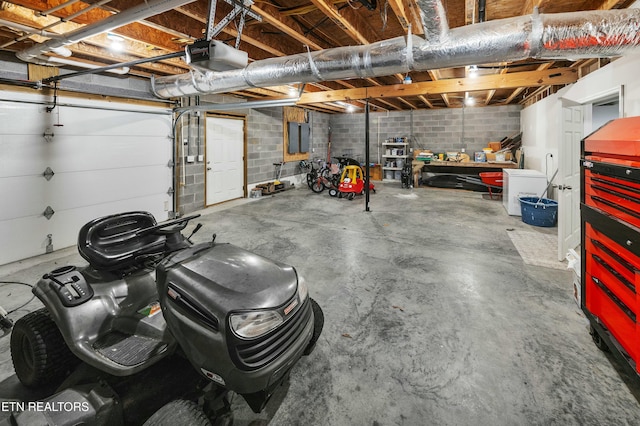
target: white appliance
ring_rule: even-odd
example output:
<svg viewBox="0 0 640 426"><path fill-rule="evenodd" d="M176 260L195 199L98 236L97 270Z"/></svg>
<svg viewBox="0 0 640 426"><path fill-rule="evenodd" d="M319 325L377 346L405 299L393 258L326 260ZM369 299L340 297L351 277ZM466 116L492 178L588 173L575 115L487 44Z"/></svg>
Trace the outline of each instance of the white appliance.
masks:
<svg viewBox="0 0 640 426"><path fill-rule="evenodd" d="M509 215L521 216L521 210L519 197L540 197L545 190L547 183L546 175L536 170L520 169L503 169L503 204Z"/></svg>

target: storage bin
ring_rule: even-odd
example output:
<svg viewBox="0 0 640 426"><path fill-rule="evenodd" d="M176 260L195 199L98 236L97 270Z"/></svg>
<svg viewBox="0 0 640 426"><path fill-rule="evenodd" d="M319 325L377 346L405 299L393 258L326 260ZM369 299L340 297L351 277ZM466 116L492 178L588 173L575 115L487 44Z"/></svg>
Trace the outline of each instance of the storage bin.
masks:
<svg viewBox="0 0 640 426"><path fill-rule="evenodd" d="M521 207L522 218L523 222L534 226L545 227L551 227L555 226L557 219L558 204L557 201L544 198L532 197L520 197L519 199Z"/></svg>

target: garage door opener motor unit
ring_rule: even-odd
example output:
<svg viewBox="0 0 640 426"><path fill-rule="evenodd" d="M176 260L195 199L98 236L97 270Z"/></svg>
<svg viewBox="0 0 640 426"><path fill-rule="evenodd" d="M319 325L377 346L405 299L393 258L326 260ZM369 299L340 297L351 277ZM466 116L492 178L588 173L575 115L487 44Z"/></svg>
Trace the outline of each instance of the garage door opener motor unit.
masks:
<svg viewBox="0 0 640 426"><path fill-rule="evenodd" d="M291 369L301 356L311 353L322 329L323 315L319 306L309 297L306 285L294 268L268 259L229 244L210 242L192 244L190 238L202 226L198 224L187 239L181 232L196 215L180 218L157 224L153 216L145 212L131 212L95 219L81 228L78 239L78 251L90 264L84 268L66 266L45 274L32 290L46 307L16 320L11 338L11 352L17 377L25 386L58 388L56 392L44 400L45 412L16 411L8 421L11 425L46 424L52 418L55 425L140 423L158 409L154 416L171 416L180 413L180 422L190 422L174 404L191 407L195 417L205 414L211 419L230 414L227 392L232 391L243 396L253 411L260 413L276 388L288 378ZM55 401L74 404L82 410L56 410Z"/></svg>

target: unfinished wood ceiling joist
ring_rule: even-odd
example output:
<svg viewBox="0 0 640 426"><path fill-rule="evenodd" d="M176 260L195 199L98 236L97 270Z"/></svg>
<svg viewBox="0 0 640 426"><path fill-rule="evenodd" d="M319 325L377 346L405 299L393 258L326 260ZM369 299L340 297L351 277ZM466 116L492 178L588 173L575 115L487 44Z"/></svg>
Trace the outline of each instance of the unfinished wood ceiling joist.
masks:
<svg viewBox="0 0 640 426"><path fill-rule="evenodd" d="M399 110L460 107L467 93L474 95L479 106L503 105L523 102L525 94L532 93L538 88L557 87L572 83L583 74L583 67L590 67L590 62L565 60L545 61L525 61L477 64L476 76L469 76L469 67L447 68L408 73L412 84L395 84L406 76L399 74L373 78L331 81L307 85L299 103L314 109L332 113L346 111L346 106L339 103L351 102L361 110L367 98L371 106L381 110ZM261 21L248 17L243 27L238 19L233 19L215 38L233 46L240 30L241 50L245 50L252 61L344 46L368 44L412 33L419 35L424 33L417 0L390 0L378 3L374 11L353 0L310 0L301 4L299 0L264 0L253 4L250 9L261 17ZM79 67L84 63L107 65L179 51L205 34L209 7L209 0L197 0L159 14L110 30L124 39L124 51L112 52L105 33L99 34L68 46ZM65 4L66 0L15 0L3 3L0 9L0 50L16 52L45 41L53 34L64 34L87 25L91 25L142 4L146 0L112 0L99 6L93 1L72 2L44 17L38 13ZM554 0L494 0L486 4L485 20L489 21L531 14L536 7L541 13L553 13L628 8L635 0L575 0L558 2ZM477 0L442 0L449 26L454 28L477 23ZM143 78L184 73L188 68L182 57L133 66L130 74ZM252 89L233 91L238 96L253 100L273 98L277 91ZM215 23L220 22L232 9L231 1L218 0Z"/></svg>

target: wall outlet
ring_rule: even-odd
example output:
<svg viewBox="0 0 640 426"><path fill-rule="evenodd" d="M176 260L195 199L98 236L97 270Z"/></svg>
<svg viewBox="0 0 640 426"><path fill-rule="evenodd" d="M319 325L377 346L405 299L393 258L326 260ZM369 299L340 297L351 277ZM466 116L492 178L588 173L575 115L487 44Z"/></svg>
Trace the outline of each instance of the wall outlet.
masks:
<svg viewBox="0 0 640 426"><path fill-rule="evenodd" d="M198 155L198 161L200 162L204 161L204 155Z"/></svg>
<svg viewBox="0 0 640 426"><path fill-rule="evenodd" d="M187 156L187 161L188 163L192 163L195 162L195 156L191 155L189 156Z"/></svg>

